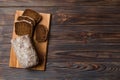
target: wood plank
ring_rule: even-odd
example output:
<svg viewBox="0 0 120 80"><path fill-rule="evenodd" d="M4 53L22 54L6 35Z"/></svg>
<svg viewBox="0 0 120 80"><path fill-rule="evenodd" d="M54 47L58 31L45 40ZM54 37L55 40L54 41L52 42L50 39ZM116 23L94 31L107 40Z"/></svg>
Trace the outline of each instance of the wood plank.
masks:
<svg viewBox="0 0 120 80"><path fill-rule="evenodd" d="M120 25L120 15L116 14L86 14L72 13L67 13L69 14L63 13L59 13L61 14L53 14L52 18L52 22L51 23L55 25ZM12 22L11 19L13 18L13 14L12 16L7 14L3 16L1 13L0 18L1 16L0 23L1 26L6 25L12 25L13 20Z"/></svg>
<svg viewBox="0 0 120 80"><path fill-rule="evenodd" d="M112 14L86 14L72 13L60 13L58 14L53 14L52 19L52 24L57 25L120 25L120 15L111 13ZM1 20L0 18L1 23L0 21L1 26L4 25L12 25L13 20L12 22L11 20L13 17L13 15L3 14L5 15L1 14L0 13Z"/></svg>
<svg viewBox="0 0 120 80"><path fill-rule="evenodd" d="M82 14L87 13L94 14L92 13L102 14L100 13L104 14L108 14L112 13L116 14L114 13L119 14L120 12L119 10L120 6L77 6L71 7L57 6L56 7L50 6L46 6L36 7L38 6L34 7L35 6L27 7L23 6L19 7L13 7L15 6L11 7L0 7L1 12L0 13L1 14L5 14L3 13L10 14L15 14L13 13L17 10L26 10L24 9L29 8L35 10L39 12L50 13L78 13Z"/></svg>
<svg viewBox="0 0 120 80"><path fill-rule="evenodd" d="M35 44L35 46L40 57L42 54L43 59L44 59L42 63L43 64L38 65L38 66L32 69L37 70L45 70L46 61L47 47L47 41L43 43L38 43L34 38ZM10 58L9 66L12 67L18 68L22 68L22 65L21 67L16 57L13 47L11 47ZM49 29L50 15L50 14L43 13L39 13L41 14L43 18L41 22L41 24L43 24ZM21 16L23 12L24 11L16 11L15 16L15 18L14 22L16 22L19 15L20 16ZM17 35L15 33L15 28L14 26L13 31L12 39L17 38Z"/></svg>
<svg viewBox="0 0 120 80"><path fill-rule="evenodd" d="M76 31L76 33L80 32L81 33L82 32L88 34L92 34L96 33L97 35L97 33L104 34L104 33L107 34L113 34L111 33L116 34L120 32L120 25L52 25L51 32L51 34L56 34L54 33L59 32L61 35L61 32L65 32L70 33L70 32L75 33Z"/></svg>
<svg viewBox="0 0 120 80"><path fill-rule="evenodd" d="M100 79L105 80L107 79L112 80L118 80L119 78L119 74L120 66L119 62L72 62L68 61L70 62L51 62L47 64L47 71L43 73L44 72L37 71L37 72L35 71L30 70L32 71L25 70L13 69L7 67L7 64L3 64L1 65L0 63L0 72L2 72L2 77L0 77L4 80L5 79L13 80L14 78L14 80L21 79L28 80L32 80L36 79L37 80L41 79L42 80L47 79L51 80L66 79L73 79L80 80L78 79L90 80L88 79L95 80L93 79L98 80ZM88 76L86 79L86 75ZM14 75L15 77L12 76ZM33 77L34 76L36 77Z"/></svg>
<svg viewBox="0 0 120 80"><path fill-rule="evenodd" d="M73 25L120 25L120 22L119 18L120 20L120 15L114 14L115 15L111 14L86 14L72 13L66 13L68 14L64 13L61 13L54 15L53 18L54 21L53 24L62 25L60 24L64 25L68 25L66 24Z"/></svg>
<svg viewBox="0 0 120 80"><path fill-rule="evenodd" d="M102 6L98 7L94 6L81 6L79 7L38 7L40 8L36 7L30 7L30 8L39 12L50 13L52 13L53 14L52 19L52 24L59 25L120 25L120 18L119 13L120 15L120 9L119 11L120 6L114 7L116 6L109 6L111 7L105 6L106 7ZM16 7L18 8L14 7L8 9L10 10L8 10L7 6L6 8L0 8L0 18L1 16L0 20L0 24L1 26L5 25L9 26L7 25L13 25L14 13L16 9L19 10L23 10L27 7Z"/></svg>
<svg viewBox="0 0 120 80"><path fill-rule="evenodd" d="M79 62L77 61L86 62L112 62L112 61L116 62L120 62L120 56L118 51L118 55L116 52L116 55L110 55L113 53L108 53L107 55L107 52L103 51L102 50L101 52L97 51L92 52L94 51L88 52L90 51L86 52L82 51L84 52L80 51L80 52L76 50L77 51L73 51L71 52L73 53L69 53L72 51L68 51L63 52L65 51L61 52L63 51L59 52L59 50L57 54L57 51L55 52L56 54L51 56L50 55L48 59L50 63L51 62L70 62L68 61L73 62ZM100 53L96 53L98 52L99 52ZM65 54L68 53L70 54ZM78 52L80 53L77 53Z"/></svg>
<svg viewBox="0 0 120 80"><path fill-rule="evenodd" d="M24 0L20 1L10 0L11 1L1 0L0 3L1 8L3 6L40 6L38 7L43 6L86 6L84 5L89 6L119 6L120 5L120 1L118 0L62 0L58 1L54 0L47 1L49 0L41 0L31 1L33 0L29 1Z"/></svg>

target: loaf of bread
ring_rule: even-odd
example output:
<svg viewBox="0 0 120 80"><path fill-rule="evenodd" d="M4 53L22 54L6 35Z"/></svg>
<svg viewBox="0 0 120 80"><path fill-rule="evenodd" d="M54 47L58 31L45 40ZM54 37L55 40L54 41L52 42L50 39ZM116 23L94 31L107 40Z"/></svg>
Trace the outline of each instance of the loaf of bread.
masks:
<svg viewBox="0 0 120 80"><path fill-rule="evenodd" d="M37 65L39 61L37 54L31 42L31 40L29 36L30 35L26 35L22 36L18 36L17 38L11 40L12 45L14 49L16 56L18 60L18 61L23 68L29 68Z"/></svg>

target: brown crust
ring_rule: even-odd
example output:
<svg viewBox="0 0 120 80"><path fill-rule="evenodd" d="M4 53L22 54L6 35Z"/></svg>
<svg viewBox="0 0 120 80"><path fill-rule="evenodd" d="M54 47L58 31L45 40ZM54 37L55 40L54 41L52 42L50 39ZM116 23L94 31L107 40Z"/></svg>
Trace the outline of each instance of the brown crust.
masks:
<svg viewBox="0 0 120 80"><path fill-rule="evenodd" d="M32 29L33 31L32 27L33 28L31 24L25 21L17 21L19 22L15 22L15 33L20 36L28 34L31 36L32 36Z"/></svg>
<svg viewBox="0 0 120 80"><path fill-rule="evenodd" d="M32 23L33 25L34 26L35 26L35 22L34 19L33 19L28 16L20 16L16 19L20 21L22 20L26 20Z"/></svg>
<svg viewBox="0 0 120 80"><path fill-rule="evenodd" d="M42 16L38 13L35 11L30 9L26 9L22 15L24 16L28 16L34 19L36 23L39 23L42 18Z"/></svg>
<svg viewBox="0 0 120 80"><path fill-rule="evenodd" d="M39 24L36 26L35 33L36 33L35 36L37 41L39 42L43 42L47 40L48 33L48 29L43 25Z"/></svg>

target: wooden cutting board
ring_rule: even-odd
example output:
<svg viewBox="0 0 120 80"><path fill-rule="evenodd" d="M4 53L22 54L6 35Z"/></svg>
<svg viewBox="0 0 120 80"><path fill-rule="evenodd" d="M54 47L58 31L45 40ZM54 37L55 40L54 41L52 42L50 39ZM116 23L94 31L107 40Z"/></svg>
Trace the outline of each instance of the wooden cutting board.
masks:
<svg viewBox="0 0 120 80"><path fill-rule="evenodd" d="M39 70L45 70L46 62L47 47L47 45L48 41L40 43L38 43L35 39L35 35L34 37L34 42L36 49L38 53L38 57L39 56L43 59L42 62L43 60L42 64L39 65L33 68L30 69ZM19 63L16 57L13 47L11 46L10 56L9 67L22 68ZM39 23L45 25L49 30L50 18L50 14L42 13L39 14L42 15L42 21ZM24 11L21 11L17 10L15 14L15 18L14 23L15 21L16 23L18 16L21 16L23 12ZM15 32L15 25L13 28L13 32L12 39L18 37Z"/></svg>

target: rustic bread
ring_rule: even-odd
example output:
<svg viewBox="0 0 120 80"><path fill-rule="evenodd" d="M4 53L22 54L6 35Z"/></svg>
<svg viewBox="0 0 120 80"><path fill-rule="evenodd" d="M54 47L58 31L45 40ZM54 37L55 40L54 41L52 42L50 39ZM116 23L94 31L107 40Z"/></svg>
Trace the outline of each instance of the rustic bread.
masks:
<svg viewBox="0 0 120 80"><path fill-rule="evenodd" d="M35 29L35 37L38 42L43 42L47 40L48 31L47 27L43 26L45 25L38 24Z"/></svg>
<svg viewBox="0 0 120 80"><path fill-rule="evenodd" d="M22 16L28 16L34 19L37 25L38 22L39 23L42 18L42 16L38 13L35 11L30 9L26 9L23 13Z"/></svg>
<svg viewBox="0 0 120 80"><path fill-rule="evenodd" d="M23 35L25 36L20 36L16 38L11 40L12 45L14 49L16 56L18 60L18 61L23 68L29 68L35 66L39 63L39 58L38 60L37 54L32 44L31 45L31 40L29 36L30 35Z"/></svg>
<svg viewBox="0 0 120 80"><path fill-rule="evenodd" d="M32 36L33 28L32 24L29 22L25 20L23 20L21 21L15 22L15 33L20 36L28 34L31 36Z"/></svg>
<svg viewBox="0 0 120 80"><path fill-rule="evenodd" d="M34 19L30 18L32 17L26 16L20 16L16 19L19 21L26 20L30 22L33 26L35 26L35 22Z"/></svg>

